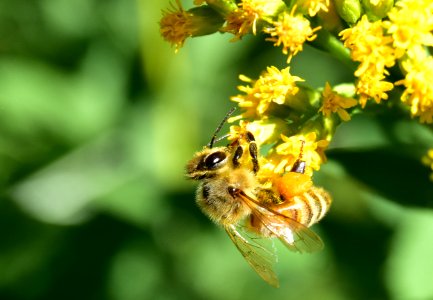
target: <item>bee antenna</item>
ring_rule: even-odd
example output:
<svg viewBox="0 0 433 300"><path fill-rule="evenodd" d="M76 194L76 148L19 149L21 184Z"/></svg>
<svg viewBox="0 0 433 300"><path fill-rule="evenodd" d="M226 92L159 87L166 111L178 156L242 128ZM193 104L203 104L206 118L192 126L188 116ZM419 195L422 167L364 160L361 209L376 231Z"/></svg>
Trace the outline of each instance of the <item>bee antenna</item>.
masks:
<svg viewBox="0 0 433 300"><path fill-rule="evenodd" d="M211 139L211 140L208 145L209 148L212 148L215 142L221 140L221 138L219 139L216 138L217 135L222 128L224 124L225 124L228 119L236 109L236 107L234 107L230 109L230 110L225 116L216 129ZM226 137L228 136L225 136L222 138Z"/></svg>

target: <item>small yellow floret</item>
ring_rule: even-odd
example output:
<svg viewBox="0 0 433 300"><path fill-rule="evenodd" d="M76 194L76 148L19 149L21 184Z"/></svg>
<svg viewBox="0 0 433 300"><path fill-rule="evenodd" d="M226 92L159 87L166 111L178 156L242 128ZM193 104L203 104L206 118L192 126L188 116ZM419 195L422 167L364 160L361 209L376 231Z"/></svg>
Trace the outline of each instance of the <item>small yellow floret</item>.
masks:
<svg viewBox="0 0 433 300"><path fill-rule="evenodd" d="M329 117L333 113L337 113L343 121L349 121L351 118L349 114L345 109L355 106L358 102L354 99L349 97L345 97L333 92L331 87L329 83L327 82L324 89L322 94L323 98L323 104L319 111L321 111L325 116Z"/></svg>
<svg viewBox="0 0 433 300"><path fill-rule="evenodd" d="M293 56L303 49L303 44L307 41L311 41L315 39L317 35L314 33L322 27L311 28L310 22L302 15L295 15L295 6L290 13L285 12L279 15L278 21L273 22L272 27L265 28L264 32L272 36L265 39L268 41L274 42L274 46L283 46L282 52L288 56L287 62L289 62Z"/></svg>
<svg viewBox="0 0 433 300"><path fill-rule="evenodd" d="M300 77L290 75L290 67L280 70L272 65L255 81L245 76L240 76L241 80L250 84L243 86L239 86L238 89L245 94L235 96L231 98L231 100L238 103L239 107L246 109L246 112L239 116L230 118L230 122L241 118L257 117L262 118L267 111L271 103L275 103L281 105L285 103L287 96L295 95L300 89L296 86L296 82L303 81Z"/></svg>

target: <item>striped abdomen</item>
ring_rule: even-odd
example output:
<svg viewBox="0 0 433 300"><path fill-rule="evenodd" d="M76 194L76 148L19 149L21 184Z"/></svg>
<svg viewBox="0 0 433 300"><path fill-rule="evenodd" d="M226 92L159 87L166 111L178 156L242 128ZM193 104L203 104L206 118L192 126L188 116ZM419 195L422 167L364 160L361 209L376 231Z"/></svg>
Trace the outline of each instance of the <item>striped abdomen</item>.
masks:
<svg viewBox="0 0 433 300"><path fill-rule="evenodd" d="M318 187L312 186L309 190L299 195L295 196L283 203L272 207L276 211L291 218L304 225L308 227L316 223L324 217L326 213L329 209L331 202L331 198L329 194L323 189Z"/></svg>

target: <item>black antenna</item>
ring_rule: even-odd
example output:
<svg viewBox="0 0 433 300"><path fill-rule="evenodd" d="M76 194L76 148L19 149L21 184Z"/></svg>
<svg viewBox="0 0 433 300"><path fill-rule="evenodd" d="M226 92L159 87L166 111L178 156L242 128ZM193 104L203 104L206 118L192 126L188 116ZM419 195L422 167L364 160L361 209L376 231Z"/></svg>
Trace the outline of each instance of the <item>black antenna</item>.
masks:
<svg viewBox="0 0 433 300"><path fill-rule="evenodd" d="M216 141L216 137L219 132L220 131L227 120L232 114L236 109L236 107L233 107L225 116L224 118L216 129L213 135L209 144L208 145L209 149L210 147L211 149ZM217 141L221 140L222 139L218 139Z"/></svg>

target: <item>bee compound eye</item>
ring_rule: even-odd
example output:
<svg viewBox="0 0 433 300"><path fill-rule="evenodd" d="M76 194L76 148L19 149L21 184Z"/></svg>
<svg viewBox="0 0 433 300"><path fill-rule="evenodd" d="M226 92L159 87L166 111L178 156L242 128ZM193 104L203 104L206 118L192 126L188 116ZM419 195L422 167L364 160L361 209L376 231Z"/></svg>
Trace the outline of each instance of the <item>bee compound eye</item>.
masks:
<svg viewBox="0 0 433 300"><path fill-rule="evenodd" d="M220 166L221 162L223 162L226 158L227 157L225 153L223 152L215 152L206 157L206 158L204 162L207 169L215 169Z"/></svg>

